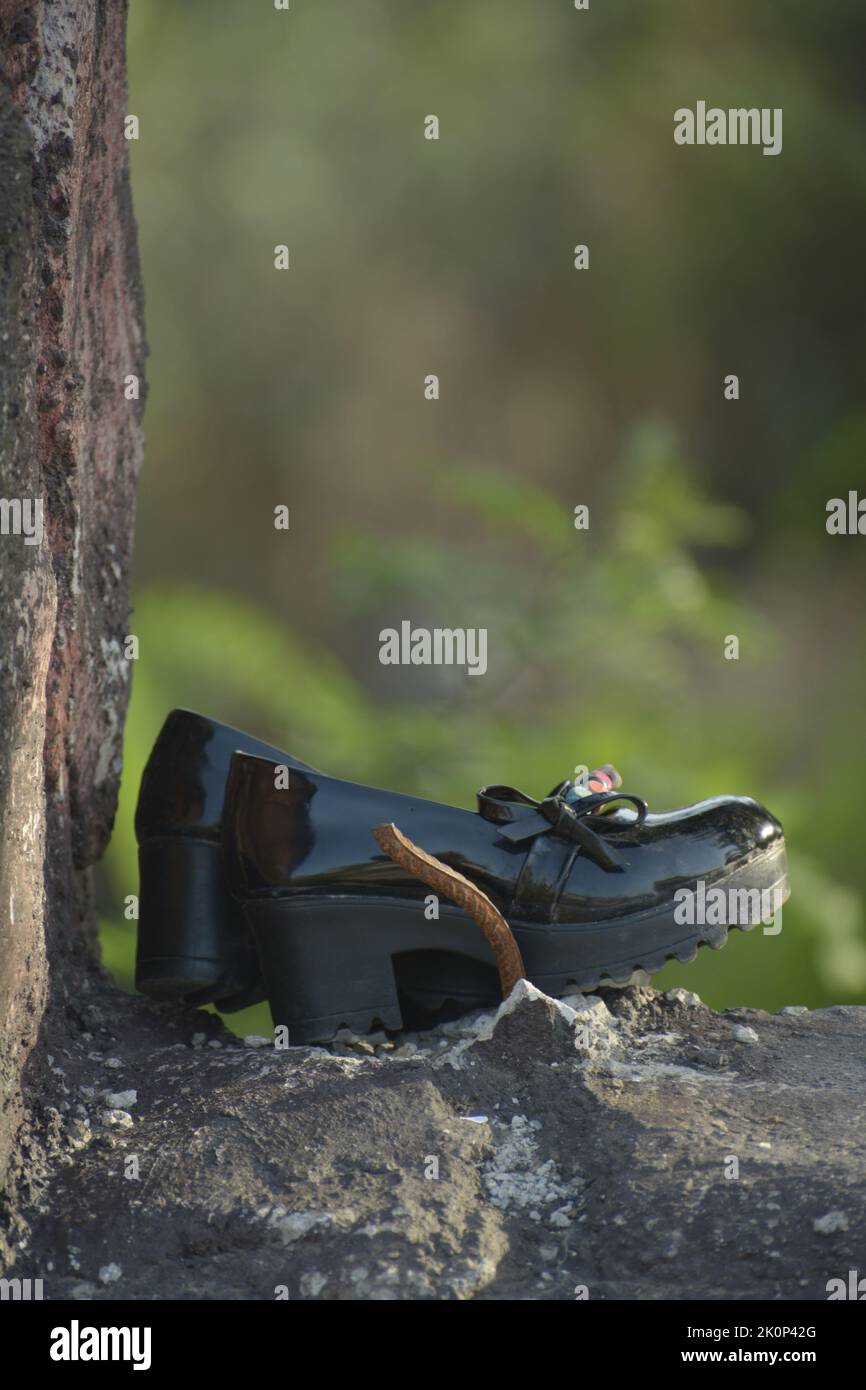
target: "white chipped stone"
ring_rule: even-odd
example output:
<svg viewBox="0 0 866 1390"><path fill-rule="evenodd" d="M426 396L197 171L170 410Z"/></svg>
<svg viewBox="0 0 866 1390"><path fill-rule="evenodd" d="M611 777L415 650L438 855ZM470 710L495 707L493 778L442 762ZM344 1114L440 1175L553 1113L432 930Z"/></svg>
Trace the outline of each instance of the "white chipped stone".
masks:
<svg viewBox="0 0 866 1390"><path fill-rule="evenodd" d="M318 1271L310 1271L301 1276L300 1289L302 1297L314 1299L318 1297L328 1282L328 1276Z"/></svg>
<svg viewBox="0 0 866 1390"><path fill-rule="evenodd" d="M697 1007L701 1007L702 1002L698 994L681 988L674 988L666 992L664 997L668 1002L691 1008Z"/></svg>
<svg viewBox="0 0 866 1390"><path fill-rule="evenodd" d="M272 1046L272 1038L251 1034L245 1036L243 1040L244 1046L251 1048L260 1048Z"/></svg>
<svg viewBox="0 0 866 1390"><path fill-rule="evenodd" d="M490 1024L484 1026L477 1036L481 1040L489 1040L499 1023L506 1017L516 1012L521 1006L539 1001L551 1004L567 1024L573 1025L577 1015L576 1011L562 1001L552 999L523 977L517 981L509 995L502 1003L492 1017Z"/></svg>
<svg viewBox="0 0 866 1390"><path fill-rule="evenodd" d="M846 1232L849 1228L849 1220L845 1213L839 1210L830 1212L813 1221L813 1228L817 1234L830 1235L839 1232Z"/></svg>
<svg viewBox="0 0 866 1390"><path fill-rule="evenodd" d="M100 1117L101 1123L110 1127L120 1129L130 1129L134 1127L134 1121L132 1116L128 1111L117 1108L102 1111Z"/></svg>
<svg viewBox="0 0 866 1390"><path fill-rule="evenodd" d="M572 1224L574 1217L574 1209L572 1205L568 1204L561 1207L556 1210L550 1215L548 1224L553 1227L560 1228L567 1228Z"/></svg>
<svg viewBox="0 0 866 1390"><path fill-rule="evenodd" d="M137 1091L131 1088L130 1090L114 1092L106 1090L101 1093L101 1097L111 1110L128 1110L137 1103Z"/></svg>
<svg viewBox="0 0 866 1390"><path fill-rule="evenodd" d="M104 1285L109 1285L117 1282L122 1277L122 1267L113 1262L99 1268L98 1280Z"/></svg>
<svg viewBox="0 0 866 1390"><path fill-rule="evenodd" d="M731 1032L733 1040L740 1043L754 1045L760 1042L759 1036L755 1030L747 1025L736 1024L731 1027Z"/></svg>
<svg viewBox="0 0 866 1390"><path fill-rule="evenodd" d="M276 1208L268 1217L268 1225L277 1232L283 1243L287 1245L306 1236L314 1230L331 1224L331 1217L326 1213L307 1211L289 1213Z"/></svg>
<svg viewBox="0 0 866 1390"><path fill-rule="evenodd" d="M461 1071L471 1060L470 1054L475 1043L491 1040L500 1022L524 1006L542 1002L574 1031L575 1045L585 1052L608 1053L617 1041L617 1024L601 997L573 994L562 1000L549 996L525 979L520 979L495 1013L481 1014L464 1027L464 1035L449 1047L447 1038L438 1043L444 1053L432 1063L435 1068L446 1065ZM393 1055L400 1056L399 1050Z"/></svg>

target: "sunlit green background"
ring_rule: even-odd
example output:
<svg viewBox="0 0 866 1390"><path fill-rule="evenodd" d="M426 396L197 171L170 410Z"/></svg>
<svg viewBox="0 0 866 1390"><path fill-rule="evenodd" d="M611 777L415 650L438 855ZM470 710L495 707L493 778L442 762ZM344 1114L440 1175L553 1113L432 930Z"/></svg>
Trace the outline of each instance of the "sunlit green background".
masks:
<svg viewBox="0 0 866 1390"><path fill-rule="evenodd" d="M130 107L142 124L132 155L151 349L146 458L139 503L134 632L139 636L121 804L100 887L105 959L131 985L134 933L122 900L137 887L132 818L140 770L167 710L182 704L245 727L336 774L470 805L482 782L509 782L541 795L579 763L616 762L628 787L660 810L717 793L745 792L765 801L786 825L794 893L779 937L735 934L726 950L655 977L661 987L684 983L715 1005L853 1002L866 1000L864 706L866 659L862 612L866 538L826 535L826 500L866 486L863 234L866 12L858 2L607 0L578 13L569 0L299 0L285 14L267 0L131 0ZM421 626L486 626L489 674L379 666L378 631L407 618ZM672 112L701 98L716 106L783 107L784 149L675 147ZM242 1032L267 1026L262 1010L228 1020ZM274 531L273 507L291 507L291 531ZM740 374L741 400L724 400L723 378ZM573 270L575 244L590 245L590 270ZM273 269L276 244L290 245L291 270ZM574 531L576 504L590 505L590 531ZM423 399L427 374L441 376L441 400ZM424 116L440 117L440 141L423 139ZM726 635L740 636L740 661L724 660Z"/></svg>

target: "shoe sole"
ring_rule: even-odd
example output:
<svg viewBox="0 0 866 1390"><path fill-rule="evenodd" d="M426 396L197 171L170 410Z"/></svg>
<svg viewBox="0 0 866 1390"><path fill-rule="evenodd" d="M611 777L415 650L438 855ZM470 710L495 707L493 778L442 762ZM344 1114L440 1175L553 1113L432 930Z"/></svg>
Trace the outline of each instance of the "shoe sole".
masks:
<svg viewBox="0 0 866 1390"><path fill-rule="evenodd" d="M387 897L305 896L300 894L248 900L245 905L247 922L256 941L274 1023L287 1028L290 1045L331 1040L341 1026L360 1034L379 1029L403 1029L408 973L412 1000L432 1012L451 1002L459 1013L499 1001L493 957L483 935L456 906L440 901L438 921L426 919L424 900ZM730 926L747 932L759 923L759 916L744 922L684 925L676 921L674 901L651 910L596 922L561 927L511 921L510 926L522 954L528 979L552 996L627 984L636 971L654 974L672 959L688 964L704 944L718 950L726 943ZM783 840L770 850L754 854L705 884L708 889L779 894L777 905L787 899L789 891ZM487 967L487 984L479 988L479 967Z"/></svg>

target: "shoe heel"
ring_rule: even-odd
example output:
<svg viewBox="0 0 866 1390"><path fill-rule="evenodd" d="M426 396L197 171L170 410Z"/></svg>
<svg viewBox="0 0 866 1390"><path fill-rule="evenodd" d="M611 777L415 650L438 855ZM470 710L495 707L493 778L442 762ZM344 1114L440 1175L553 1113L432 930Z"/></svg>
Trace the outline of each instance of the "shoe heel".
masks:
<svg viewBox="0 0 866 1390"><path fill-rule="evenodd" d="M354 901L286 899L248 899L245 914L257 946L263 979L275 1026L287 1026L290 1045L329 1040L341 1025L363 1034L377 1026L398 1031L403 1025L390 949L393 936L380 902L374 909Z"/></svg>
<svg viewBox="0 0 866 1390"><path fill-rule="evenodd" d="M139 847L140 886L136 978L136 987L141 993L160 1000L181 999L196 1005L217 1001L225 1012L264 999L255 950L240 909L227 890L219 844L179 835L147 839Z"/></svg>

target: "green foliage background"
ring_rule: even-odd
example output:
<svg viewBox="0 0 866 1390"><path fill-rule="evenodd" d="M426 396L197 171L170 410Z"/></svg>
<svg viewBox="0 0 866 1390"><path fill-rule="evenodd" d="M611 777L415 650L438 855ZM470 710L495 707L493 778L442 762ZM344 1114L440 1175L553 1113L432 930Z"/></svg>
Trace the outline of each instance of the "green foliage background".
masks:
<svg viewBox="0 0 866 1390"><path fill-rule="evenodd" d="M508 781L542 794L577 764L612 760L655 810L730 790L757 796L785 822L794 892L780 937L736 934L726 950L655 978L692 987L715 1005L853 1002L866 998L863 888L864 539L826 536L826 500L866 486L862 232L866 202L862 54L866 16L853 0L787 7L756 0L698 7L683 0L610 1L580 14L563 0L296 0L282 13L267 0L132 0L130 108L142 121L132 160L152 351L133 630L139 636L121 804L100 887L105 960L130 984L134 934L122 904L137 882L131 821L139 773L167 709L187 704L249 729L336 773L470 806L483 781ZM378 666L378 631L408 618L418 624L489 628L488 676ZM673 110L696 102L784 108L784 152L774 160L751 148L680 149L672 143ZM273 506L291 506L291 531L273 530ZM590 271L571 268L575 243L590 245ZM290 245L292 270L273 270L274 245ZM443 399L424 401L423 378L439 373ZM723 400L726 373L740 374L741 400ZM422 139L427 113L441 117L440 142ZM262 1012L228 1020L241 1031L265 1026ZM576 504L590 505L590 530L574 531ZM739 635L740 661L723 660L726 635Z"/></svg>

